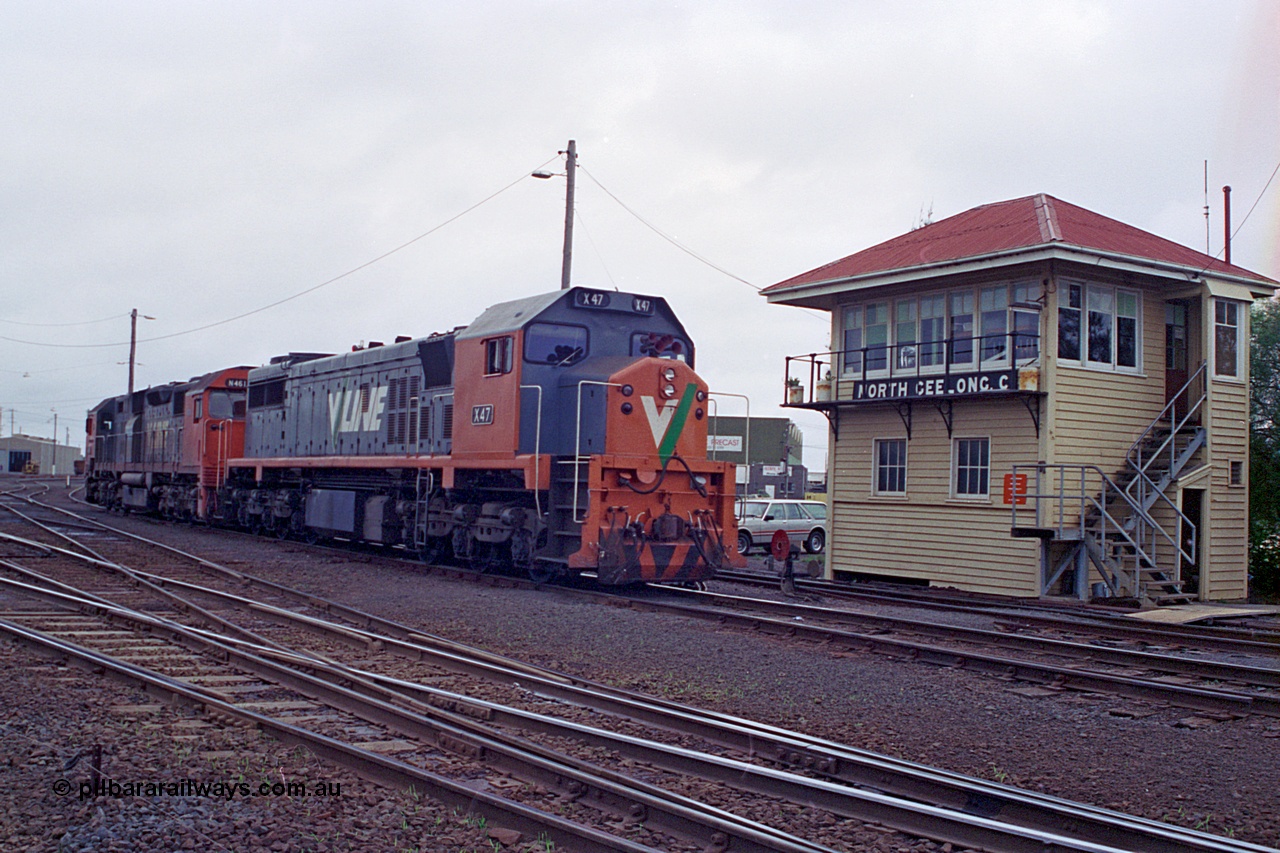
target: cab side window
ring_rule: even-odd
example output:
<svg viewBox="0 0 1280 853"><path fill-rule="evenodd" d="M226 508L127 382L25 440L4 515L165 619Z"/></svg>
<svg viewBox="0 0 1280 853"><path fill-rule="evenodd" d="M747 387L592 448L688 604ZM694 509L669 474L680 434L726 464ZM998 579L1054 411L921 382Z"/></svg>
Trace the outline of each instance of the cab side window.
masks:
<svg viewBox="0 0 1280 853"><path fill-rule="evenodd" d="M485 342L485 357L484 376L492 376L501 375L511 372L513 359L513 339L509 336L498 338L490 339Z"/></svg>

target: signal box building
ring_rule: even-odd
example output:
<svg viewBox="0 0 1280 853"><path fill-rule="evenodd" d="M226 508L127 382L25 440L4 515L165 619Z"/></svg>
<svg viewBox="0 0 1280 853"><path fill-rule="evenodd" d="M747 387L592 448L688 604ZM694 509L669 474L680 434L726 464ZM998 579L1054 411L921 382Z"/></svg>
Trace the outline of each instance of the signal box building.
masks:
<svg viewBox="0 0 1280 853"><path fill-rule="evenodd" d="M970 209L764 289L769 302L828 310L832 317L830 348L787 360L788 406L820 410L830 419L829 489L833 515L828 575L886 577L1009 595L1132 596L1152 602L1241 599L1247 591L1250 304L1280 285L1268 278L1044 194Z"/></svg>

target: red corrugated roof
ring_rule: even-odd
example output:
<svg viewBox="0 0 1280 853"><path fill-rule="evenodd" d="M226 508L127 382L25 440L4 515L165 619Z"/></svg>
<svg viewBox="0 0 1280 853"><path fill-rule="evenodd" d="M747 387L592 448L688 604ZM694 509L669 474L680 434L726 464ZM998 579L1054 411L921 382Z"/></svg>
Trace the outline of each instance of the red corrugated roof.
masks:
<svg viewBox="0 0 1280 853"><path fill-rule="evenodd" d="M1069 246L1228 274L1275 285L1274 280L1234 265L1230 265L1182 245L1044 194L980 206L928 225L846 257L765 288L764 293L800 285L885 273L943 262L958 261L1036 247Z"/></svg>

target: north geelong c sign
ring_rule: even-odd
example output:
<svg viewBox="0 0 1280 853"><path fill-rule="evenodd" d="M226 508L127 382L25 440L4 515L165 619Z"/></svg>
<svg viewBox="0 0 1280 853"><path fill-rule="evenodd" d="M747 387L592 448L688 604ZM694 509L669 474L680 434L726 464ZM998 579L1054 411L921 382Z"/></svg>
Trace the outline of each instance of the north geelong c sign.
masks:
<svg viewBox="0 0 1280 853"><path fill-rule="evenodd" d="M852 401L865 401L951 397L1001 393L1019 390L1018 373L1016 369L963 374L893 378L881 380L855 380L852 384Z"/></svg>

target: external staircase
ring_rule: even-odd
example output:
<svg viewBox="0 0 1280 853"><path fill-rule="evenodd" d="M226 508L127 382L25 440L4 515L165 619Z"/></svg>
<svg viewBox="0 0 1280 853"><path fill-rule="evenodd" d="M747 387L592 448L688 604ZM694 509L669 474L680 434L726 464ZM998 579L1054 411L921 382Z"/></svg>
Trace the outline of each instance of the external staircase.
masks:
<svg viewBox="0 0 1280 853"><path fill-rule="evenodd" d="M1201 467L1208 434L1199 419L1205 400L1204 363L1129 448L1123 470L1113 475L1094 465L1053 464L1015 465L1013 475L1013 535L1065 543L1067 547L1042 565L1041 594L1048 594L1057 589L1067 571L1074 571L1076 594L1083 599L1098 594L1135 598L1155 604L1177 603L1197 598L1184 590L1184 569L1196 563L1198 530L1170 495L1179 478ZM1106 592L1088 587L1089 565L1097 570Z"/></svg>

